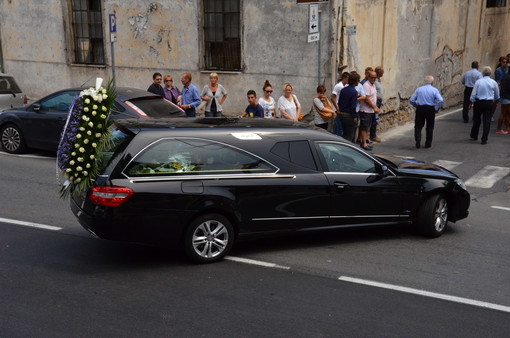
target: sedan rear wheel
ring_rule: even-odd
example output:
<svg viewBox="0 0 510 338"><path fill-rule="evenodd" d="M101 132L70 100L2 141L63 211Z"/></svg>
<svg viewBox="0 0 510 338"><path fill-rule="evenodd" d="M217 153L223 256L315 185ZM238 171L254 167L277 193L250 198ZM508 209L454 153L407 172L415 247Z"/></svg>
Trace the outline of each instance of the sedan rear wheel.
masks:
<svg viewBox="0 0 510 338"><path fill-rule="evenodd" d="M202 263L209 263L217 261L223 258L230 250L233 244L234 238L233 228L229 220L223 216L216 214L207 214L197 218L192 222L187 230L185 238L185 250L187 255L194 261Z"/></svg>
<svg viewBox="0 0 510 338"><path fill-rule="evenodd" d="M423 234L429 237L437 237L441 235L444 231L447 224L448 214L448 204L446 200L442 194L437 194L427 199L420 209L418 215L418 225L420 229Z"/></svg>
<svg viewBox="0 0 510 338"><path fill-rule="evenodd" d="M0 139L2 146L6 152L11 153L17 153L15 154L24 153L26 150L25 141L23 136L20 130L17 126L12 124L9 124L2 127L0 134Z"/></svg>

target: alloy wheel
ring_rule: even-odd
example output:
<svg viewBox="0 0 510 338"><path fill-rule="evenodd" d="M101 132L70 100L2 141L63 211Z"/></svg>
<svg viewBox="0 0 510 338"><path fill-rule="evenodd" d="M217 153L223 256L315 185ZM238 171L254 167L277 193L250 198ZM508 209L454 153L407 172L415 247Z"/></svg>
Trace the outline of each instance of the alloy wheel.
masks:
<svg viewBox="0 0 510 338"><path fill-rule="evenodd" d="M22 140L21 136L17 128L9 126L5 128L4 127L1 137L2 146L9 152L16 152L20 150Z"/></svg>
<svg viewBox="0 0 510 338"><path fill-rule="evenodd" d="M229 244L229 234L225 225L218 221L214 220L209 220L200 224L194 231L192 239L193 250L200 256L204 258L213 258L222 254Z"/></svg>

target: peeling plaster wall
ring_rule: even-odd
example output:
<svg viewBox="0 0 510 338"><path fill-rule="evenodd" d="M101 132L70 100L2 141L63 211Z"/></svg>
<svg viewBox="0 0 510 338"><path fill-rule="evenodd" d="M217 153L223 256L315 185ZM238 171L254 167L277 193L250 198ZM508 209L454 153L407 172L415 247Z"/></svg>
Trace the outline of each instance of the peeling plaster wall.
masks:
<svg viewBox="0 0 510 338"><path fill-rule="evenodd" d="M383 84L385 88L385 97L380 127L386 129L398 124L404 123L414 118L414 108L407 102L415 89L423 83L424 75L432 75L436 78L434 85L439 88L445 100L445 107L456 105L462 102L463 87L459 82L461 75L470 68L471 60L498 60L494 55L495 45L489 46L480 37L480 28L494 21L494 15L487 14L491 10L485 10L480 1L448 0L335 0L333 5L339 9L344 8L344 30L338 39L344 39L345 49L339 53L343 53L345 64L338 67L347 67L343 70L356 70L362 73L365 67L383 65L385 69ZM494 35L501 37L504 30L508 31L508 10L505 8L505 24L498 27L498 31L492 30ZM349 35L347 26L356 27L355 35ZM491 56L483 57L484 49Z"/></svg>

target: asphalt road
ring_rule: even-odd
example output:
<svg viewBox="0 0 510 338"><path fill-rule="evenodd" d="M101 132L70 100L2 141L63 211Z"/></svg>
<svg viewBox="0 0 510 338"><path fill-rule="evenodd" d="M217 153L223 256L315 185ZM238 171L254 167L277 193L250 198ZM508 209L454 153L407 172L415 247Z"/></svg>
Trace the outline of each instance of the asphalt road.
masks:
<svg viewBox="0 0 510 338"><path fill-rule="evenodd" d="M510 201L507 188L510 184L504 168L510 168L509 153L510 135L496 135L494 126L487 146L469 141L469 125L461 122L460 113L446 111L438 116L432 149L414 149L412 124L381 134L384 142L375 146L374 153L402 155L429 161L443 161L473 186L468 186L473 198L469 218L450 225L446 233L438 239L424 239L403 227L340 230L329 232L311 233L238 243L228 260L213 265L192 265L181 254L161 249L97 240L83 230L70 212L67 202L59 199L54 158L40 153L22 157L0 153L0 337L111 336L244 336L320 336L507 337L510 330ZM492 166L488 172L502 172L489 187L483 187L487 177L486 166ZM58 229L36 228L32 225L50 225ZM476 179L481 170L486 179ZM15 221L31 222L21 226ZM248 264L237 259L251 259Z"/></svg>

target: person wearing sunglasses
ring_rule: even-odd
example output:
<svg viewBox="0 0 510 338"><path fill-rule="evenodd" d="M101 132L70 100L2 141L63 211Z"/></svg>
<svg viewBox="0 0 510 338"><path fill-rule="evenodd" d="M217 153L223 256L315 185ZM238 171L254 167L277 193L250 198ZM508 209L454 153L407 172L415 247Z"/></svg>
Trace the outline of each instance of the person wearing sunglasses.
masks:
<svg viewBox="0 0 510 338"><path fill-rule="evenodd" d="M277 114L276 103L273 97L271 96L273 91L272 86L268 80L266 80L263 86L263 94L258 100L258 104L263 108L264 112L264 118L274 118L278 117Z"/></svg>
<svg viewBox="0 0 510 338"><path fill-rule="evenodd" d="M173 84L173 79L171 75L165 75L164 78L164 85L163 89L164 93L164 97L175 104L177 104L177 100L178 98L181 94L180 90L175 86Z"/></svg>

